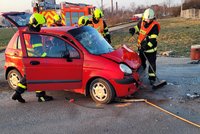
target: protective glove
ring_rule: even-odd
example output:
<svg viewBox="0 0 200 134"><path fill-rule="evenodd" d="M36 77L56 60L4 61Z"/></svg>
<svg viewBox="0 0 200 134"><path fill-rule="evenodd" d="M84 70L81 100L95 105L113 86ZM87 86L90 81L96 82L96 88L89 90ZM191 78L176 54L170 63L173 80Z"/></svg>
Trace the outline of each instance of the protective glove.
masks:
<svg viewBox="0 0 200 134"><path fill-rule="evenodd" d="M143 51L147 50L147 41L145 40L146 41L142 41L141 44L141 48Z"/></svg>
<svg viewBox="0 0 200 134"><path fill-rule="evenodd" d="M133 35L135 34L135 28L130 28L129 31L130 34Z"/></svg>
<svg viewBox="0 0 200 134"><path fill-rule="evenodd" d="M142 49L142 48L141 46L140 48L138 48L139 53L142 53L146 50Z"/></svg>
<svg viewBox="0 0 200 134"><path fill-rule="evenodd" d="M109 34L108 34L104 37L108 43L111 44L111 38Z"/></svg>

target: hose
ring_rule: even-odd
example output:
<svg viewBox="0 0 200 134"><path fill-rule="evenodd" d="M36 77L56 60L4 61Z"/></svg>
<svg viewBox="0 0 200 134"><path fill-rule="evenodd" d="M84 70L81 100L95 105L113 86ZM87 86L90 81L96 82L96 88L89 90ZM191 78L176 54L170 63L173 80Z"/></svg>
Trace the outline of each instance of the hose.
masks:
<svg viewBox="0 0 200 134"><path fill-rule="evenodd" d="M116 101L123 102L130 102L128 103L135 102L145 102L145 103L150 105L151 106L152 106L168 114L180 120L192 125L197 127L200 128L200 125L196 123L190 121L177 115L162 108L150 102L146 99L119 99Z"/></svg>

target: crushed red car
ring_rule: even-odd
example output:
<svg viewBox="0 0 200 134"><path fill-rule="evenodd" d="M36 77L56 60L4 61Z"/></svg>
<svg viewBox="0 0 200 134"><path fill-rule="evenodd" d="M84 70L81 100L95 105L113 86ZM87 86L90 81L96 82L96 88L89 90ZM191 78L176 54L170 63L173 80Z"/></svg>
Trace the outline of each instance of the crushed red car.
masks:
<svg viewBox="0 0 200 134"><path fill-rule="evenodd" d="M70 26L66 27L43 27L40 32L27 32L26 30L31 14L23 12L11 12L1 14L14 25L18 28L18 29L10 41L5 52L5 77L12 89L16 89L18 81L26 74L28 91L33 91L38 89L43 90L67 90L91 96L94 101L100 103L109 103L116 97L124 97L132 94L138 90L139 80L138 70L141 65L141 62L138 54L129 49L125 46L115 50L94 28L88 26L78 27L79 28ZM38 55L33 48L31 38L43 45L43 50L46 54L45 58Z"/></svg>

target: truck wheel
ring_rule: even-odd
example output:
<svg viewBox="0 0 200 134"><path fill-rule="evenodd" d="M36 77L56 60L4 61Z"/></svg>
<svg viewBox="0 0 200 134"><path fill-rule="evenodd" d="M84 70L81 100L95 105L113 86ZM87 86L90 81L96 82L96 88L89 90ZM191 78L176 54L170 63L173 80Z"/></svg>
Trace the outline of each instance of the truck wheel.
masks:
<svg viewBox="0 0 200 134"><path fill-rule="evenodd" d="M103 79L99 78L98 78L94 80L93 80L90 85L90 94L92 98L95 102L103 104L107 104L111 102L114 98L115 97L115 93L113 88L111 84L107 81Z"/></svg>
<svg viewBox="0 0 200 134"><path fill-rule="evenodd" d="M17 85L22 77L20 73L15 69L11 70L10 70L7 76L7 80L9 85L11 89L16 90L17 86Z"/></svg>

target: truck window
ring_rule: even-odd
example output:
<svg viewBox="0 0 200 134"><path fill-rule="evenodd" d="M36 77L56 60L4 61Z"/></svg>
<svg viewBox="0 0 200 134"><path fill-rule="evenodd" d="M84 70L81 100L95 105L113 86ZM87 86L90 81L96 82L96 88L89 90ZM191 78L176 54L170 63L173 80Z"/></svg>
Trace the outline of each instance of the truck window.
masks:
<svg viewBox="0 0 200 134"><path fill-rule="evenodd" d="M66 16L65 22L67 26L70 26L71 25L70 18L70 13L68 12L67 11Z"/></svg>
<svg viewBox="0 0 200 134"><path fill-rule="evenodd" d="M72 24L77 24L79 16L78 17L78 12L73 12L72 15Z"/></svg>
<svg viewBox="0 0 200 134"><path fill-rule="evenodd" d="M84 12L79 12L79 18L82 16L84 16Z"/></svg>

